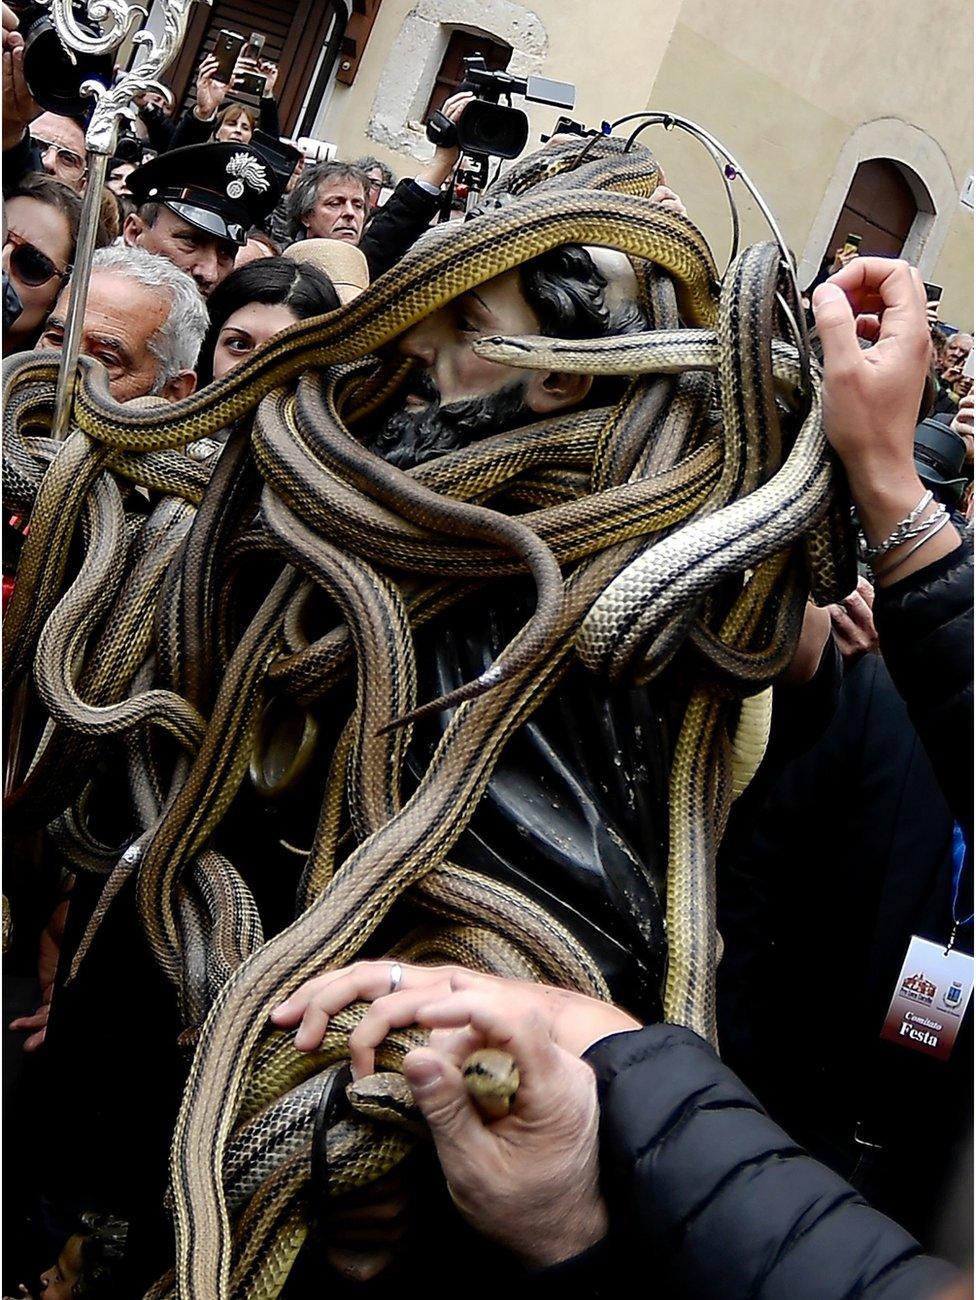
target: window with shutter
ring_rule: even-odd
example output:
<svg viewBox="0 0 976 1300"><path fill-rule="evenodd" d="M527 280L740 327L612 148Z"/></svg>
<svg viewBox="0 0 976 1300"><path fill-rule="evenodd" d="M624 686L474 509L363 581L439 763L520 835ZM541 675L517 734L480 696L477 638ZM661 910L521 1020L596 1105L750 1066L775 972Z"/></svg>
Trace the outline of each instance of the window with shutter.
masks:
<svg viewBox="0 0 976 1300"><path fill-rule="evenodd" d="M436 77L427 108L421 120L425 122L440 108L445 100L456 91L464 72L463 58L476 54L483 55L487 68L494 71L506 70L513 53L512 47L505 43L486 36L458 29L453 31Z"/></svg>

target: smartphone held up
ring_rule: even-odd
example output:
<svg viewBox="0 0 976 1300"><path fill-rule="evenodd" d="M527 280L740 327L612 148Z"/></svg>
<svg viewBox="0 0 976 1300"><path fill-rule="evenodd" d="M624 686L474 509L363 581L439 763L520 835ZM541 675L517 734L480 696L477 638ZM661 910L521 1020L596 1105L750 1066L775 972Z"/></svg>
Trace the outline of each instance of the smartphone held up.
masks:
<svg viewBox="0 0 976 1300"><path fill-rule="evenodd" d="M248 40L239 32L223 29L218 34L212 54L218 63L213 78L223 83L233 92L261 97L266 93L268 76L261 69L266 38L262 34L252 32Z"/></svg>
<svg viewBox="0 0 976 1300"><path fill-rule="evenodd" d="M214 74L214 79L225 84L230 83L239 56L245 42L243 35L223 28L218 34L213 51L213 57L218 62Z"/></svg>
<svg viewBox="0 0 976 1300"><path fill-rule="evenodd" d="M258 33L252 33L240 56L240 63L249 65L249 71L238 71L235 77L235 87L239 92L260 97L264 95L267 83L267 76L259 71L266 38Z"/></svg>

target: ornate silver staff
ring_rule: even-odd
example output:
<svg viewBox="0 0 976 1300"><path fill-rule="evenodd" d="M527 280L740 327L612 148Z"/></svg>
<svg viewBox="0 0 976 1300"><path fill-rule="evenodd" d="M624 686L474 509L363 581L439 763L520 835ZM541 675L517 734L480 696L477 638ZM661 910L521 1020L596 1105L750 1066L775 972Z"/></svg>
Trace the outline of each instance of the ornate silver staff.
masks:
<svg viewBox="0 0 976 1300"><path fill-rule="evenodd" d="M159 80L183 42L192 0L161 0L164 26L161 37L142 30L133 37L134 45L146 47L146 56L108 89L92 79L82 83L81 92L95 97L96 102L86 136L86 146L91 158L71 280L71 295L56 392L56 405L52 433L57 440L67 437L91 267L108 164L116 146L120 118L135 119L134 96L151 89L169 93ZM50 0L52 19L65 51L97 56L115 51L130 32L139 17L148 18L147 9L121 0L86 0L90 27L80 25L73 0Z"/></svg>
<svg viewBox="0 0 976 1300"><path fill-rule="evenodd" d="M142 30L133 37L133 44L146 47L147 53L136 68L130 69L108 90L98 81L84 81L80 90L97 98L86 136L86 146L93 156L82 211L71 283L71 298L58 376L52 435L62 441L68 432L90 273L108 164L116 146L119 120L124 116L134 119L133 97L151 88L170 94L158 79L181 46L193 0L161 0L164 24L161 38ZM148 17L147 9L121 0L87 0L88 28L79 24L76 5L70 0L49 0L53 24L64 49L73 60L74 52L97 56L115 51L133 28L139 16ZM4 795L13 790L20 761L27 684L21 684L13 701L4 778Z"/></svg>

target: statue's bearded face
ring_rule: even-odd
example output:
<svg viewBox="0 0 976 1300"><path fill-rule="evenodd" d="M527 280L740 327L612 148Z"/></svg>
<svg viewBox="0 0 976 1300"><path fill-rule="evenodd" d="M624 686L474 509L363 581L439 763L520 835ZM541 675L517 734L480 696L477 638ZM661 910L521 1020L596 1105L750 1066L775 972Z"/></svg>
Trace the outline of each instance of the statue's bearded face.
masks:
<svg viewBox="0 0 976 1300"><path fill-rule="evenodd" d="M402 409L394 412L366 445L392 463L404 469L482 437L526 423L531 416L526 404L527 374L480 358L470 347L475 338L501 334L527 334L540 332L540 321L524 299L517 271L510 271L451 302L406 332L397 343L398 354L417 363L407 386Z"/></svg>
<svg viewBox="0 0 976 1300"><path fill-rule="evenodd" d="M526 373L482 359L472 349L473 340L483 337L502 334L537 334L541 332L541 322L523 295L518 272L512 270L464 294L433 313L403 334L397 343L397 352L428 371L442 403L447 404L485 396L507 386L516 378L524 378ZM413 404L420 407L425 400L418 393Z"/></svg>
<svg viewBox="0 0 976 1300"><path fill-rule="evenodd" d="M364 445L403 469L487 436L514 428L550 413L576 406L586 395L591 381L584 376L522 370L485 360L471 348L476 339L489 336L538 334L543 332L539 316L526 299L518 271L512 270L456 298L404 333L396 344L397 354L416 363L400 410L394 412Z"/></svg>
<svg viewBox="0 0 976 1300"><path fill-rule="evenodd" d="M419 370L411 376L404 406L387 417L380 428L365 444L369 449L401 469L407 469L481 438L527 423L532 416L524 402L525 381L521 378L515 379L503 388L479 397L448 403L443 402L429 371Z"/></svg>

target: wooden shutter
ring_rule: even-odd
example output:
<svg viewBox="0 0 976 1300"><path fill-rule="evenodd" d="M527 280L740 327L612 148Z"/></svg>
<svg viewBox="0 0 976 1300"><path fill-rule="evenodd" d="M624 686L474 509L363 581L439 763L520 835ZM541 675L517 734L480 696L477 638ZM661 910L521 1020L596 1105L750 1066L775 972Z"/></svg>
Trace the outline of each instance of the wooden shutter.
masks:
<svg viewBox="0 0 976 1300"><path fill-rule="evenodd" d="M436 77L432 93L422 120L426 122L442 105L445 100L455 92L464 72L463 59L477 53L483 54L488 70L506 70L511 57L513 48L504 43L457 29L452 33L448 46Z"/></svg>

